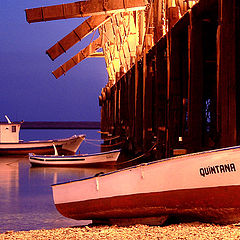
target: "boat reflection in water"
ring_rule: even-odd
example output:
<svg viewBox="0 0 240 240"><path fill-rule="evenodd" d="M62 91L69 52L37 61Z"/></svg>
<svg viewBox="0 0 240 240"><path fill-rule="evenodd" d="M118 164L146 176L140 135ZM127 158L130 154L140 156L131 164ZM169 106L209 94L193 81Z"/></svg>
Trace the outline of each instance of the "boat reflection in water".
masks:
<svg viewBox="0 0 240 240"><path fill-rule="evenodd" d="M16 157L18 158L10 157L0 157L0 213L1 217L0 226L0 233L12 230L17 231L21 230L42 229L52 229L52 228L69 226L86 224L90 221L79 221L68 219L60 215L55 208L52 197L51 185L61 181L67 181L92 176L100 172L105 172L110 171L113 169L90 168L78 168L46 167L32 168L27 157Z"/></svg>

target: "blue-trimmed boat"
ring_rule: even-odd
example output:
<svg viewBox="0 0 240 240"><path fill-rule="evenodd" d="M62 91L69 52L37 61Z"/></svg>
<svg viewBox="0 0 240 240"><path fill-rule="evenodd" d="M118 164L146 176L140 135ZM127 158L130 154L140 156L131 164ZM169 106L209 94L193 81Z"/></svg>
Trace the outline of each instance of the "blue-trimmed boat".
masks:
<svg viewBox="0 0 240 240"><path fill-rule="evenodd" d="M118 158L120 153L120 150L113 150L111 151L103 152L90 154L86 154L72 155L73 156L67 155L36 155L32 153L29 153L29 159L30 163L34 166L101 166L112 165L116 164Z"/></svg>

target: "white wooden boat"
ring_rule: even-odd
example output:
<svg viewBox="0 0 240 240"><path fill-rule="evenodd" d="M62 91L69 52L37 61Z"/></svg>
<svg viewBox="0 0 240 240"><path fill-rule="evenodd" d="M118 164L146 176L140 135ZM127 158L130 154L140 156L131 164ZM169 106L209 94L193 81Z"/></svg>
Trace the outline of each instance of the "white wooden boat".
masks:
<svg viewBox="0 0 240 240"><path fill-rule="evenodd" d="M29 159L30 163L34 166L36 165L41 166L78 166L103 165L116 164L116 162L119 156L120 152L120 150L114 150L112 151L104 152L89 154L82 154L69 156L65 155L37 155L30 153L29 154Z"/></svg>
<svg viewBox="0 0 240 240"><path fill-rule="evenodd" d="M85 135L75 135L73 136L68 138L58 139L49 140L27 141L20 141L17 143L0 143L0 155L28 155L29 151L37 154L53 154L54 152L53 144L55 144L56 148L57 148L59 153L62 154L75 154L85 137Z"/></svg>
<svg viewBox="0 0 240 240"><path fill-rule="evenodd" d="M9 123L0 123L0 155L26 155L31 152L41 154L53 154L54 152L53 143L57 149L60 154L75 154L86 135L75 135L68 138L49 140L25 141L19 140L19 135L21 123L13 123L7 118Z"/></svg>
<svg viewBox="0 0 240 240"><path fill-rule="evenodd" d="M164 220L169 216L183 219L185 221L192 219L207 222L211 222L224 224L240 222L240 146L227 148L180 156L136 166L86 179L52 185L54 202L57 209L61 214L69 218L78 219L104 220L109 221L129 219L152 218L158 218Z"/></svg>

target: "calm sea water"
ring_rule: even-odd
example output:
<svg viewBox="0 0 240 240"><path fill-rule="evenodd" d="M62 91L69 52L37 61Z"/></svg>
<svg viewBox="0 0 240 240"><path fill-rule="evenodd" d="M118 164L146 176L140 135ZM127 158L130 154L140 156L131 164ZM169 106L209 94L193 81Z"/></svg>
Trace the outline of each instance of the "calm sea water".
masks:
<svg viewBox="0 0 240 240"><path fill-rule="evenodd" d="M0 232L25 230L40 229L47 229L88 224L90 221L77 221L66 218L59 214L54 205L52 195L51 184L80 179L94 175L99 172L107 172L114 169L86 168L41 167L32 167L27 157L0 157ZM45 139L69 137L75 134L86 134L86 138L91 140L96 139L100 140L100 134L93 130L84 131L76 130L21 130L21 139L28 140ZM90 144L83 142L80 147L81 153L91 153L100 151L99 144L101 142L95 142L91 141Z"/></svg>

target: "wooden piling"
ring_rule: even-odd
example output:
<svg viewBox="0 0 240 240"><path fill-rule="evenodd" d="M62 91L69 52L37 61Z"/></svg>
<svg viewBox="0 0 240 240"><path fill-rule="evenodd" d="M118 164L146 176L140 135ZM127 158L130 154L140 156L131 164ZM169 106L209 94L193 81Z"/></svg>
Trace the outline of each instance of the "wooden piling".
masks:
<svg viewBox="0 0 240 240"><path fill-rule="evenodd" d="M236 1L218 0L218 23L219 21L217 36L217 78L218 86L217 84L218 96L218 130L220 137L220 145L222 147L235 145L237 144L236 119L236 52L236 14L235 9Z"/></svg>

